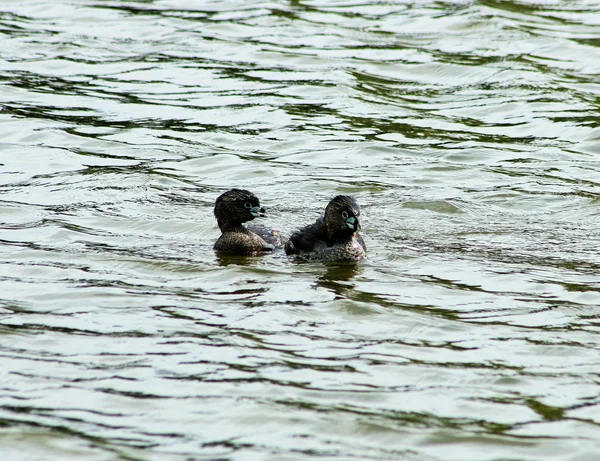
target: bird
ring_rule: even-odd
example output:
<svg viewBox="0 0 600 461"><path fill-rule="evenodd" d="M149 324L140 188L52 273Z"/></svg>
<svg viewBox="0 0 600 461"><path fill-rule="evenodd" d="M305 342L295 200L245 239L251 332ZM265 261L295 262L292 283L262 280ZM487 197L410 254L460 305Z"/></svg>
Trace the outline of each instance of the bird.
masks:
<svg viewBox="0 0 600 461"><path fill-rule="evenodd" d="M294 232L284 246L287 255L296 255L307 260L317 260L329 262L356 262L366 258L366 246L363 239L357 231L361 228L361 219L360 206L353 197L346 195L338 195L331 200L325 209L324 216L319 217L316 221Z"/></svg>
<svg viewBox="0 0 600 461"><path fill-rule="evenodd" d="M266 210L260 205L260 201L252 192L243 189L233 188L220 195L215 202L214 213L219 227L222 233L214 245L214 250L220 253L236 255L254 255L271 251L282 246L281 237L279 232L256 226L248 228L244 227L243 223L265 216Z"/></svg>

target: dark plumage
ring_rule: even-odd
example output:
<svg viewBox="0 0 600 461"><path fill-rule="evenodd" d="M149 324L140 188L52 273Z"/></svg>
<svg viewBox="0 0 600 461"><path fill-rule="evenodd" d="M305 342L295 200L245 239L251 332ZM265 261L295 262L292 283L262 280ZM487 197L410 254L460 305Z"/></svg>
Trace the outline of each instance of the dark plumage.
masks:
<svg viewBox="0 0 600 461"><path fill-rule="evenodd" d="M287 254L295 254L307 259L327 261L358 261L366 257L366 245L357 230L361 228L360 213L360 207L353 197L343 195L338 195L331 200L325 210L324 216L317 219L315 223L306 226L294 232L284 247Z"/></svg>
<svg viewBox="0 0 600 461"><path fill-rule="evenodd" d="M214 249L219 252L231 254L248 255L272 250L276 247L281 245L281 239L277 232L254 226L251 230L244 227L243 223L265 215L265 209L260 206L259 199L250 191L239 189L231 189L217 198L215 204L214 213L222 234L214 245Z"/></svg>

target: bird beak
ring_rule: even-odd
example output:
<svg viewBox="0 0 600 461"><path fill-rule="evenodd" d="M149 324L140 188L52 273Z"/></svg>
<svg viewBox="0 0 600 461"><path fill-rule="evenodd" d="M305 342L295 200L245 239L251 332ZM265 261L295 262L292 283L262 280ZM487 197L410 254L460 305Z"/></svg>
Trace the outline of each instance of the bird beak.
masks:
<svg viewBox="0 0 600 461"><path fill-rule="evenodd" d="M346 224L348 228L353 229L351 230L356 231L361 228L359 219L354 217L348 217L345 221Z"/></svg>
<svg viewBox="0 0 600 461"><path fill-rule="evenodd" d="M264 217L266 212L266 211L263 207L257 206L250 208L250 211L254 218L255 217Z"/></svg>

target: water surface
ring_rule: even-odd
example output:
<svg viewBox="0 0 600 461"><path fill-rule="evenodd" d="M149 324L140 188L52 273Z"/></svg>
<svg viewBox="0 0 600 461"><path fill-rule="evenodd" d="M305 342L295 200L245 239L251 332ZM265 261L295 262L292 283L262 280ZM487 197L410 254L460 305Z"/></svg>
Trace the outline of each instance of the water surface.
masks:
<svg viewBox="0 0 600 461"><path fill-rule="evenodd" d="M600 451L599 305L600 181L600 4L596 1L454 1L450 2L340 1L70 1L12 1L0 7L0 355L0 442L5 460L234 460L387 459L417 461L592 460ZM216 197L230 187L250 188L270 211L264 223L287 234L316 218L334 194L353 194L362 205L369 259L358 267L299 263L279 252L264 257L220 258L211 249L219 233L211 211Z"/></svg>

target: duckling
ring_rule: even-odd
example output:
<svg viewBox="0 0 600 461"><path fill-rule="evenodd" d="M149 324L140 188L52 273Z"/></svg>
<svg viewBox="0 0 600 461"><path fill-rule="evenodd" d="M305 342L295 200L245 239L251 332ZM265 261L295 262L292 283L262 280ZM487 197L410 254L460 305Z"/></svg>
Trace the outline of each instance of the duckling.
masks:
<svg viewBox="0 0 600 461"><path fill-rule="evenodd" d="M305 259L332 262L360 261L366 257L366 246L358 231L361 227L360 207L354 198L346 195L338 195L331 200L325 210L324 216L318 218L315 223L305 226L292 234L285 246L285 250L288 255L295 254Z"/></svg>
<svg viewBox="0 0 600 461"><path fill-rule="evenodd" d="M214 248L217 252L242 255L251 255L274 250L277 247L282 247L281 238L278 232L258 227L246 228L241 224L256 218L265 216L265 209L261 206L258 198L251 191L234 188L224 193L217 198L215 203L214 214L222 234L216 242Z"/></svg>

